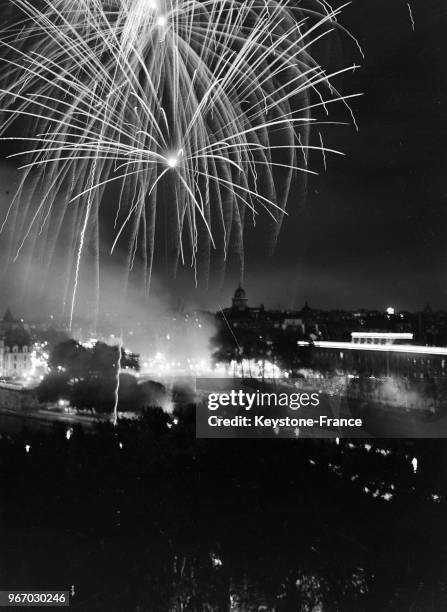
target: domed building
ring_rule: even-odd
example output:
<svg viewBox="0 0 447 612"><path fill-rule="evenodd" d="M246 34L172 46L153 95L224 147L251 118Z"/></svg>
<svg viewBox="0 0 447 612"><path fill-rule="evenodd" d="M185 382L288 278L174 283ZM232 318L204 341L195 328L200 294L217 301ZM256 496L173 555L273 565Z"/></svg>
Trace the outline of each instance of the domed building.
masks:
<svg viewBox="0 0 447 612"><path fill-rule="evenodd" d="M266 309L263 304L256 306L249 306L246 292L240 283L234 294L231 307L219 311L216 315L219 320L222 319L225 327L249 329L260 336L263 336L274 331L289 329L302 333L303 337L307 331L308 321L305 316L307 310L303 308L303 312L287 310L274 310ZM309 307L306 308L310 311Z"/></svg>
<svg viewBox="0 0 447 612"><path fill-rule="evenodd" d="M232 299L232 309L240 312L247 310L248 306L248 300L246 296L246 293L240 283L236 290Z"/></svg>

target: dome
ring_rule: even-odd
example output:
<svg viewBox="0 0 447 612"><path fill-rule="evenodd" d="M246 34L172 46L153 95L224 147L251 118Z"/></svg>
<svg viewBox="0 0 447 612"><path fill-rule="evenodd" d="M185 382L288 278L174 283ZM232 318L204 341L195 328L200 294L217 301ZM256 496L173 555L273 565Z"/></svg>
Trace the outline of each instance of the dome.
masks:
<svg viewBox="0 0 447 612"><path fill-rule="evenodd" d="M246 299L246 293L244 289L239 284L239 286L236 290L234 295L234 299Z"/></svg>
<svg viewBox="0 0 447 612"><path fill-rule="evenodd" d="M233 310L240 310L238 311L246 310L248 306L248 301L245 290L239 285L234 294L232 302L232 306Z"/></svg>

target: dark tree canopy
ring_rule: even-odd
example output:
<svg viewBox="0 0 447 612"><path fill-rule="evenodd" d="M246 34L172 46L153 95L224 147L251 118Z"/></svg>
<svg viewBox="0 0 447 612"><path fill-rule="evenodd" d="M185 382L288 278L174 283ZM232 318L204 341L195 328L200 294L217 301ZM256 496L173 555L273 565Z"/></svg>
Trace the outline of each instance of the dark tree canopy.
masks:
<svg viewBox="0 0 447 612"><path fill-rule="evenodd" d="M92 347L86 347L73 340L69 340L55 346L51 352L49 360L49 366L51 370L64 370L71 376L75 378L82 378L88 376L107 376L115 375L117 370L120 353L118 347L108 345L102 342L98 342ZM138 372L140 368L138 355L128 352L121 348L121 358L120 365L121 369L130 369Z"/></svg>
<svg viewBox="0 0 447 612"><path fill-rule="evenodd" d="M153 397L147 386L138 384L137 378L123 369L136 372L140 369L138 356L117 347L98 342L92 347L86 347L73 340L68 340L55 346L51 351L49 361L50 373L42 382L37 390L40 401L54 402L60 399L68 400L71 406L81 409L93 409L99 412L110 412L115 404L116 392L118 387L117 372L120 371L119 380L119 397L118 410L123 411L140 411L146 406L152 403Z"/></svg>
<svg viewBox="0 0 447 612"><path fill-rule="evenodd" d="M302 331L296 328L286 328L270 326L262 329L240 326L235 327L222 321L218 328L217 332L211 340L214 362L220 361L228 363L233 360L239 361L246 359L269 361L274 360L281 368L295 370L308 365L309 360L308 356L309 350L298 346L298 341L303 339Z"/></svg>

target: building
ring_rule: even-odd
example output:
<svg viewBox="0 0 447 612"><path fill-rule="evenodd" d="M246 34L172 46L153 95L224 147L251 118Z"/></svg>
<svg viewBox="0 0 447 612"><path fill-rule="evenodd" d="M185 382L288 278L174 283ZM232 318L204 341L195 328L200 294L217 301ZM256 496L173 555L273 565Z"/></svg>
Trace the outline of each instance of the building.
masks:
<svg viewBox="0 0 447 612"><path fill-rule="evenodd" d="M231 327L254 331L262 333L275 332L290 330L304 338L308 337L316 340L319 336L319 329L318 324L315 319L315 312L308 306L307 302L301 310L269 310L265 308L263 304L254 307L249 305L247 294L244 288L239 284L232 299L232 306L217 313L217 319L224 319L226 325L231 325Z"/></svg>
<svg viewBox="0 0 447 612"><path fill-rule="evenodd" d="M217 314L217 320L221 319L223 331L231 329L229 344L234 343L236 338L239 345L244 348L248 347L253 354L261 353L266 344L272 355L290 365L304 363L309 367L325 372L333 372L370 377L386 377L393 376L426 382L434 379L447 381L447 341L441 345L443 335L435 331L447 326L447 313L434 313L427 307L421 317L422 325L417 324L418 316L410 313L389 308L382 312L377 310L359 309L352 312L341 310L325 311L311 308L307 302L301 310L268 310L262 306L256 307L250 306L246 290L239 284L234 294L231 307ZM258 351L252 349L256 344Z"/></svg>
<svg viewBox="0 0 447 612"><path fill-rule="evenodd" d="M30 372L32 366L31 355L32 350L29 332L24 324L15 318L8 307L3 318L0 322L0 376L3 378L22 378Z"/></svg>
<svg viewBox="0 0 447 612"><path fill-rule="evenodd" d="M326 371L335 371L346 374L354 374L366 376L397 376L409 379L427 380L435 378L444 378L447 374L447 347L423 346L409 343L413 340L413 334L409 333L365 332L352 332L351 337L351 342L335 341L316 341L312 343L305 341L298 342L298 347L311 347L311 363L313 367Z"/></svg>
<svg viewBox="0 0 447 612"><path fill-rule="evenodd" d="M352 343L364 345L384 345L388 346L400 344L407 344L413 341L413 333L387 332L369 332L364 331L360 332L351 332Z"/></svg>
<svg viewBox="0 0 447 612"><path fill-rule="evenodd" d="M232 310L240 312L248 310L248 299L245 291L241 285L239 284L232 299Z"/></svg>

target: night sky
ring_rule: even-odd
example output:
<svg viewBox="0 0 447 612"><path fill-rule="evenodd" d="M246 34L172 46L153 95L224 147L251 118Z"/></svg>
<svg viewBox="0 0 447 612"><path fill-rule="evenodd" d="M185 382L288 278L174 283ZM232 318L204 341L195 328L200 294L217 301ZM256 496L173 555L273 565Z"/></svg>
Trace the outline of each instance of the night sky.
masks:
<svg viewBox="0 0 447 612"><path fill-rule="evenodd" d="M335 129L326 143L345 152L347 157L330 157L327 173L312 178L304 211L295 210L291 201L276 255L266 270L255 269L253 281L248 275L245 283L255 301L300 306L306 300L315 307L385 307L390 304L403 309L420 309L429 301L436 308L447 309L447 187L444 180L447 163L445 148L447 75L444 63L447 56L447 43L445 33L447 6L440 0L414 0L411 4L415 25L414 33L407 4L402 0L356 0L344 11L342 21L357 37L365 54L365 61L355 54L345 56L345 63L354 60L363 67L345 81L344 93L363 92L363 97L352 102L360 132L347 127Z"/></svg>
<svg viewBox="0 0 447 612"><path fill-rule="evenodd" d="M275 255L268 259L262 235L248 250L244 284L252 305L263 303L270 307L301 307L306 300L313 306L321 308L384 308L389 305L404 309L421 309L428 301L434 308L447 309L447 187L444 183L447 156L445 152L447 73L444 64L447 53L446 27L447 7L443 0L411 0L415 26L413 32L408 5L404 0L353 0L339 20L358 38L365 54L364 61L353 42L341 34L342 43L333 48L333 67L358 63L362 68L344 78L343 93L363 93L352 102L359 131L351 125L322 129L325 145L344 151L346 157L328 156L327 173L323 171L321 155L312 156L312 169L322 172L310 180L306 203L299 201L298 192L292 192L289 203L289 216L285 219ZM208 291L201 287L194 289L191 274L181 274L177 283L165 282L161 272L157 282L168 285L174 300L181 296L187 304L213 309L227 304L238 280L236 272L229 271L223 288ZM10 196L5 193L18 178L3 166L1 173L3 186L0 204L4 209ZM347 121L351 118L341 106L331 109L330 120ZM318 134L313 134L313 144L317 144Z"/></svg>

